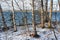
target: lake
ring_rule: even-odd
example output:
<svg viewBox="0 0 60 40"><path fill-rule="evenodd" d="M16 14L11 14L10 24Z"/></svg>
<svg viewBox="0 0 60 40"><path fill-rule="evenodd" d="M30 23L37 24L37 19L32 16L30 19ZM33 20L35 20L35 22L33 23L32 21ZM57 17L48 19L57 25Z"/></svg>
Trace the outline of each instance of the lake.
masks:
<svg viewBox="0 0 60 40"><path fill-rule="evenodd" d="M27 16L27 21L28 25L30 23L32 23L32 12L26 12L28 13L24 12L15 12L15 17L16 25L23 24L24 23L22 19L23 17L24 19L24 15ZM11 26L12 25L12 21L10 20L11 18L11 12L9 11L5 12L3 12L4 16L7 26ZM39 13L35 13L35 21L36 23L40 23L40 18ZM56 13L57 18L56 16L58 22L59 20L60 22L60 13L58 12L56 12L57 14ZM55 12L53 12L52 13L52 21L55 21ZM0 26L4 25L2 23L2 19L0 15Z"/></svg>

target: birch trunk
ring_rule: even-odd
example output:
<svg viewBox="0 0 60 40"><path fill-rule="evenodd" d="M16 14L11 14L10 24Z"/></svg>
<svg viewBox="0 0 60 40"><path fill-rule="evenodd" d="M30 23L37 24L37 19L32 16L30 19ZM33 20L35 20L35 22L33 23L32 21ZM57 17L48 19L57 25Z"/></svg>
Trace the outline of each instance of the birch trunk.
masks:
<svg viewBox="0 0 60 40"><path fill-rule="evenodd" d="M34 30L34 34L37 34L35 23L35 19L34 8L34 0L32 0L32 23Z"/></svg>
<svg viewBox="0 0 60 40"><path fill-rule="evenodd" d="M16 33L17 29L15 21L15 16L14 9L13 0L12 1L12 11L13 17L12 15L13 21L14 30Z"/></svg>
<svg viewBox="0 0 60 40"><path fill-rule="evenodd" d="M49 29L52 25L51 24L52 13L53 5L53 0L50 0L50 11L49 18L49 22L48 24L49 26L48 25Z"/></svg>

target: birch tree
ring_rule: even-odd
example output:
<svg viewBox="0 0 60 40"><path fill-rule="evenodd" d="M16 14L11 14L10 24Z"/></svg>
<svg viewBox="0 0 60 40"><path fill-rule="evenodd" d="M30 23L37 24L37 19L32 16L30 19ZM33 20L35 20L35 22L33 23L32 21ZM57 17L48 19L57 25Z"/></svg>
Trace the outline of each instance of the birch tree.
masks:
<svg viewBox="0 0 60 40"><path fill-rule="evenodd" d="M12 11L13 17L12 15L13 21L14 30L16 33L17 29L15 19L15 14L14 9L13 0L12 1Z"/></svg>
<svg viewBox="0 0 60 40"><path fill-rule="evenodd" d="M39 37L39 35L38 35L36 30L35 19L34 8L34 0L32 0L32 23L34 31L34 33L33 37Z"/></svg>
<svg viewBox="0 0 60 40"><path fill-rule="evenodd" d="M49 21L48 25L50 26L47 27L51 28L51 20L52 16L53 4L53 0L50 0L50 12L49 17Z"/></svg>

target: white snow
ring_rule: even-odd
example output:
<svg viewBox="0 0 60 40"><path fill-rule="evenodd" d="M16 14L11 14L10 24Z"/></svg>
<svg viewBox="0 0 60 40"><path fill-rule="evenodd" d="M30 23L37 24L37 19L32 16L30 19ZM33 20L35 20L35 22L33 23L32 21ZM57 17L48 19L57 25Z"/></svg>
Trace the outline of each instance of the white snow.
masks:
<svg viewBox="0 0 60 40"><path fill-rule="evenodd" d="M18 27L17 28L17 32L14 32L13 28L5 32L0 32L0 40L56 40L54 34L52 30L46 28L42 29L43 28L37 28L38 34L41 36L38 38L34 38L29 36L30 33L33 33L33 28L30 24L29 29L29 31L32 31L30 32L28 32L27 28L22 26ZM56 35L58 39L59 40L60 40L60 34L55 28L54 30Z"/></svg>

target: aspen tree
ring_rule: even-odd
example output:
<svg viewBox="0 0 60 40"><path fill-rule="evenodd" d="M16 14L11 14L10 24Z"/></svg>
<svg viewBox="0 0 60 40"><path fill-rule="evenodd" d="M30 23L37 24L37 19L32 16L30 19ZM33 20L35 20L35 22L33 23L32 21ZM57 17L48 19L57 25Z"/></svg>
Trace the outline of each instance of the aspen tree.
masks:
<svg viewBox="0 0 60 40"><path fill-rule="evenodd" d="M50 10L49 19L48 26L49 24L48 28L51 28L51 22L52 14L53 4L53 0L50 0Z"/></svg>
<svg viewBox="0 0 60 40"><path fill-rule="evenodd" d="M18 31L17 30L15 19L15 14L14 9L13 0L12 1L12 11L13 17L12 15L13 20L14 32Z"/></svg>
<svg viewBox="0 0 60 40"><path fill-rule="evenodd" d="M38 35L36 30L35 19L34 8L34 0L32 0L32 23L34 31L34 35L31 36L35 37L39 37L39 35Z"/></svg>

